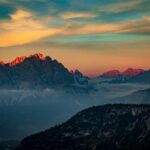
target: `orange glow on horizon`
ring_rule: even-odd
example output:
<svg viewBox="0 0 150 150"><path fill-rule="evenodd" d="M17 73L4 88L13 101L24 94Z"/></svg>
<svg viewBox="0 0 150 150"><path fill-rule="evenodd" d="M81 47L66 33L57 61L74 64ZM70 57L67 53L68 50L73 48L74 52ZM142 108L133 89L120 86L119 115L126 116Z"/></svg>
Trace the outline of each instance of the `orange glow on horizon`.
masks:
<svg viewBox="0 0 150 150"><path fill-rule="evenodd" d="M101 55L97 55L91 56L93 55L88 55L88 56L84 54L80 55L82 59L78 60L76 59L79 58L79 54L77 55L74 54L74 57L65 56L65 57L60 54L57 55L54 56L56 57L52 57L52 59L56 59L60 62L69 70L75 70L77 69L82 72L82 73L91 77L95 77L107 71L117 69L115 70L123 71L128 68L142 69L146 70L150 69L149 65L146 64L148 63L143 64L144 61L144 60L136 58L123 58L117 57L107 56L107 58ZM14 61L10 62L10 65L14 66L15 65L22 62L26 57L27 59L27 55L25 56L17 57ZM39 59L43 60L48 54L45 54L45 56L39 53L40 54L33 54L35 55L30 54L29 57L32 57L36 55ZM136 65L138 64L142 64L143 65ZM103 64L104 65L99 65L99 64ZM111 63L110 62L113 62L113 64ZM67 57L67 59L64 58ZM119 64L117 63L120 62ZM108 62L109 61L109 64Z"/></svg>

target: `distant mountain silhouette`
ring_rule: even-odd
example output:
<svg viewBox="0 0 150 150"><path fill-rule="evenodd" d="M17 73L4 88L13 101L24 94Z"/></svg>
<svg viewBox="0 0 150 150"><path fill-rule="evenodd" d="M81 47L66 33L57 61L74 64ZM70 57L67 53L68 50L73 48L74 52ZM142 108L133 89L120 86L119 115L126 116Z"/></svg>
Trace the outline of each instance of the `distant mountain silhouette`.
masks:
<svg viewBox="0 0 150 150"><path fill-rule="evenodd" d="M46 57L39 53L40 54L35 54L28 56L30 57L22 56L18 57L14 60L9 63L5 64L4 62L0 61L0 88L23 88L21 89L28 88L44 88L51 87L59 85L73 85L71 84L87 85L90 78L86 76L85 76L78 70L72 71L68 71L68 69L63 66L64 65L60 63L56 60L52 60L49 56ZM110 82L114 83L131 82L133 82L150 83L150 71L145 71L142 69L136 69L128 68L128 69L122 72L121 72L117 70L112 70L104 73L99 77L105 78L109 78L114 79Z"/></svg>
<svg viewBox="0 0 150 150"><path fill-rule="evenodd" d="M126 82L130 82L139 83L150 83L150 70L146 70L148 71L145 71L139 74L128 79Z"/></svg>
<svg viewBox="0 0 150 150"><path fill-rule="evenodd" d="M1 63L0 66L0 88L33 88L48 87L58 85L63 85L70 84L74 83L74 76L60 63L56 60L53 60L49 57L45 57L41 54L36 54L32 55L28 56L30 57L26 57L24 56L18 57L13 61L7 64Z"/></svg>
<svg viewBox="0 0 150 150"><path fill-rule="evenodd" d="M150 122L149 124L150 116L150 105L129 105L116 104L112 105L109 105L93 107L82 111L78 113L68 121L61 125L52 128L45 131L28 137L23 140L16 150L132 150L146 150L150 149Z"/></svg>
<svg viewBox="0 0 150 150"><path fill-rule="evenodd" d="M112 70L105 72L101 75L100 76L100 77L109 78L113 78L120 77L121 73L119 70Z"/></svg>
<svg viewBox="0 0 150 150"><path fill-rule="evenodd" d="M0 61L0 66L4 65L4 62L2 61Z"/></svg>
<svg viewBox="0 0 150 150"><path fill-rule="evenodd" d="M149 84L150 82L150 70L146 70L148 71L141 71L141 73L136 74L138 75L128 76L120 76L122 75L110 77L106 76L108 77L104 76L99 76L103 78L108 78L106 79L110 78L112 80L108 81L105 82L109 83L140 83Z"/></svg>
<svg viewBox="0 0 150 150"><path fill-rule="evenodd" d="M118 70L112 70L105 72L101 75L100 76L100 77L107 78L113 78L117 79L122 78L120 79L125 78L129 78L137 75L145 71L142 69L137 69L129 68L125 70L126 71L121 72Z"/></svg>

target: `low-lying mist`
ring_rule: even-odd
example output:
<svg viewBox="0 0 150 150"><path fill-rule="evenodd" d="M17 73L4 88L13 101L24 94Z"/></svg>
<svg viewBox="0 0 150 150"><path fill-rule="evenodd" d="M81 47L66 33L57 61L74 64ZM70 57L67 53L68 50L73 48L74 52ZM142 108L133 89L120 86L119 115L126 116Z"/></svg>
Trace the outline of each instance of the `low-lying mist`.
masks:
<svg viewBox="0 0 150 150"><path fill-rule="evenodd" d="M33 90L11 90L1 89L0 92L0 140L20 139L26 136L46 129L57 124L59 124L65 121L79 111L85 108L95 105L99 105L111 103L114 103L113 98L119 96L124 96L136 91L150 87L149 85L127 84L98 84L94 86L96 90L89 93L69 92L66 90L55 89Z"/></svg>

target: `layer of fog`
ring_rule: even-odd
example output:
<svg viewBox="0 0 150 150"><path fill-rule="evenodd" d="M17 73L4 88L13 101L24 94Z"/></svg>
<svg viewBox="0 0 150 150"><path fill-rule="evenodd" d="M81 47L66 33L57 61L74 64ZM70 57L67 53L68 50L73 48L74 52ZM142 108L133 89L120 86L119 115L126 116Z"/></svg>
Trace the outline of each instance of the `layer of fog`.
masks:
<svg viewBox="0 0 150 150"><path fill-rule="evenodd" d="M54 125L59 124L67 120L73 115L79 111L85 108L95 105L99 105L111 103L115 103L113 102L114 97L123 96L127 95L135 91L142 90L150 87L150 85L134 84L116 84L100 83L96 84L92 80L90 83L96 90L89 93L84 93L68 92L64 90L49 89L41 90L0 90L0 139L20 139L26 136L45 129L49 128Z"/></svg>

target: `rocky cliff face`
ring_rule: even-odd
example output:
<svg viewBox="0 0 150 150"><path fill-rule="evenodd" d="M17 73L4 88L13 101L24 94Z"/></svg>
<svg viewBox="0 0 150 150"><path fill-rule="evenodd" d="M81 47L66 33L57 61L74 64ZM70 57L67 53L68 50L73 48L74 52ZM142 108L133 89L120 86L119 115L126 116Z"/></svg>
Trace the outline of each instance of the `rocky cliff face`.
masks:
<svg viewBox="0 0 150 150"><path fill-rule="evenodd" d="M91 78L88 77L83 75L79 70L74 70L76 71L71 71L71 72L75 79L75 82L80 85L87 85L88 84L88 80Z"/></svg>
<svg viewBox="0 0 150 150"><path fill-rule="evenodd" d="M24 57L24 56L16 58L15 60L7 64L4 64L0 65L0 88L33 88L48 87L58 85L63 85L70 84L74 83L74 78L72 74L60 63L56 60L53 60L49 57L45 57L41 54L35 54L28 57Z"/></svg>
<svg viewBox="0 0 150 150"><path fill-rule="evenodd" d="M16 150L101 150L142 150L146 150L150 148L150 105L106 105L104 106L93 107L82 111L77 114L64 124L57 126L45 131L28 137L24 139Z"/></svg>

